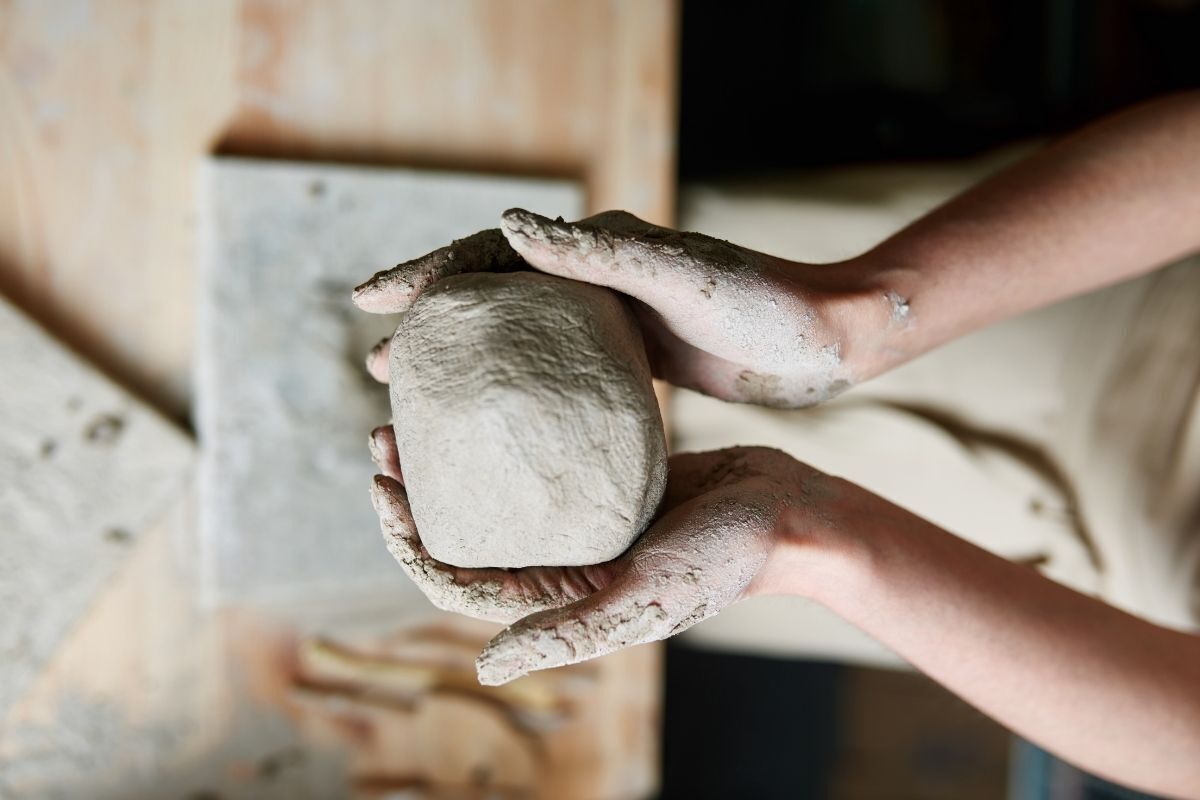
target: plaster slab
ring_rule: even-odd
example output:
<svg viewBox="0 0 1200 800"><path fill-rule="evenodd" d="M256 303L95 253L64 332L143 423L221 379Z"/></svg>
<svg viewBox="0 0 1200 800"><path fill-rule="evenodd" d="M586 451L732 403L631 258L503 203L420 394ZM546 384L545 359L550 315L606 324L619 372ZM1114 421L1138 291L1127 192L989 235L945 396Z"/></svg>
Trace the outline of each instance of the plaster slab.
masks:
<svg viewBox="0 0 1200 800"><path fill-rule="evenodd" d="M426 603L385 550L368 496L373 469L366 446L369 430L390 418L387 387L372 382L362 364L369 347L394 330L398 317L377 317L357 311L350 302L352 288L382 267L417 256L481 229L497 226L502 210L518 205L573 219L583 212L583 193L574 182L411 170L333 166L218 158L206 163L203 190L201 306L197 372L198 430L205 452L201 467L201 526L207 595L216 604L245 601L286 608L317 603L345 606L397 598L423 609Z"/></svg>
<svg viewBox="0 0 1200 800"><path fill-rule="evenodd" d="M193 457L193 444L183 432L83 361L8 302L0 299L0 630L0 712L9 708L26 690L67 633L84 614L131 553L140 536L186 486Z"/></svg>

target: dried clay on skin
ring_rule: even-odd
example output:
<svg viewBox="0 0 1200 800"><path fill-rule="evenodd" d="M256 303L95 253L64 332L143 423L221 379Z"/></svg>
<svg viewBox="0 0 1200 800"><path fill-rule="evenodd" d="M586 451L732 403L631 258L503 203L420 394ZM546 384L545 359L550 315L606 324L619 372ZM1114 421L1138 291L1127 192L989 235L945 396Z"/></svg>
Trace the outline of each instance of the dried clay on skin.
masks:
<svg viewBox="0 0 1200 800"><path fill-rule="evenodd" d="M390 381L396 441L414 520L426 550L437 560L461 567L508 567L594 564L620 556L646 527L656 510L666 483L666 443L641 336L631 313L615 293L603 288L531 272L466 274L443 279L420 296L402 319L391 348Z"/></svg>
<svg viewBox="0 0 1200 800"><path fill-rule="evenodd" d="M714 357L708 373L684 384L725 399L777 407L803 407L830 399L850 386L855 379L844 364L837 341L820 333L825 324L816 318L812 304L792 288L780 260L698 233L679 232L642 223L636 228L618 211L607 216L620 225L557 222L517 208L503 216L502 229L513 248L538 269L610 285L658 310L671 335L708 351ZM670 297L670 307L664 308L663 297Z"/></svg>

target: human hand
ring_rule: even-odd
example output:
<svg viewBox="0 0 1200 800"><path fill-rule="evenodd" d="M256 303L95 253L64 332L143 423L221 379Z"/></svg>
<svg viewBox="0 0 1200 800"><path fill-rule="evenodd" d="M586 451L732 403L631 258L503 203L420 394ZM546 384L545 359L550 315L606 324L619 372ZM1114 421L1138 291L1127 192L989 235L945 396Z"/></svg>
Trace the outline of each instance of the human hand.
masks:
<svg viewBox="0 0 1200 800"><path fill-rule="evenodd" d="M625 647L667 638L718 612L742 598L771 588L763 568L781 531L794 532L817 528L821 521L808 502L822 493L831 479L779 451L767 448L747 447L672 456L668 484L660 516L627 553L607 563L578 567L536 567L513 570L458 568L433 560L422 546L409 509L391 428L385 426L372 433L372 452L383 473L375 478L372 497L389 551L436 607L480 618L512 624L490 642L476 661L481 683L499 685L532 671L588 660Z"/></svg>
<svg viewBox="0 0 1200 800"><path fill-rule="evenodd" d="M608 211L575 223L558 222L517 208L504 213L501 228L483 231L374 276L354 291L354 302L366 312L400 313L436 281L462 272L519 270L527 264L547 273L609 287L632 298L655 377L726 400L780 407L804 407L826 400L882 369L879 349L887 331L903 319L904 301L874 286L856 270L837 265L816 266L787 261L697 233L686 233L652 225L622 211ZM388 342L381 342L367 362L372 374L386 382Z"/></svg>

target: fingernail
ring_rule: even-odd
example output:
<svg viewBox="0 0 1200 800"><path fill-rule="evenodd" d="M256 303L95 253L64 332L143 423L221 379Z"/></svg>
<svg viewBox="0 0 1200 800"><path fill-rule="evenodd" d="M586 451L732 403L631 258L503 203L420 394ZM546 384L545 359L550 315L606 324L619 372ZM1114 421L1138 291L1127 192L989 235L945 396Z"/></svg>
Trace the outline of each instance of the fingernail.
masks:
<svg viewBox="0 0 1200 800"><path fill-rule="evenodd" d="M379 380L386 381L388 376L390 353L390 337L383 339L370 350L365 360L366 370L371 376Z"/></svg>
<svg viewBox="0 0 1200 800"><path fill-rule="evenodd" d="M401 499L393 480L383 475L375 475L371 489L372 502L378 516L385 522L392 522L398 519L398 515L393 505Z"/></svg>
<svg viewBox="0 0 1200 800"><path fill-rule="evenodd" d="M502 229L514 247L518 244L510 240L514 238L552 247L570 246L574 244L577 232L581 230L575 224L563 222L561 218L555 220L521 209L512 209L504 213Z"/></svg>
<svg viewBox="0 0 1200 800"><path fill-rule="evenodd" d="M359 300L372 294L384 272L381 271L374 274L371 278L355 287L352 291L352 299L357 304Z"/></svg>
<svg viewBox="0 0 1200 800"><path fill-rule="evenodd" d="M399 294L406 297L412 294L412 285L404 279L403 274L396 274L396 270L412 262L404 262L387 269L376 272L372 277L354 288L351 295L352 302L362 310L374 313L394 313L395 300L392 295Z"/></svg>
<svg viewBox="0 0 1200 800"><path fill-rule="evenodd" d="M378 468L382 468L381 462L380 447L376 439L376 433L378 429L371 432L368 437L368 448L372 459Z"/></svg>
<svg viewBox="0 0 1200 800"><path fill-rule="evenodd" d="M531 212L518 208L514 208L503 212L501 220L501 226L506 236L511 234L518 237L537 240L541 238L539 228L539 217Z"/></svg>
<svg viewBox="0 0 1200 800"><path fill-rule="evenodd" d="M372 459L378 468L383 470L385 465L385 458L388 444L387 435L390 431L388 426L379 426L372 430L368 438L368 447Z"/></svg>

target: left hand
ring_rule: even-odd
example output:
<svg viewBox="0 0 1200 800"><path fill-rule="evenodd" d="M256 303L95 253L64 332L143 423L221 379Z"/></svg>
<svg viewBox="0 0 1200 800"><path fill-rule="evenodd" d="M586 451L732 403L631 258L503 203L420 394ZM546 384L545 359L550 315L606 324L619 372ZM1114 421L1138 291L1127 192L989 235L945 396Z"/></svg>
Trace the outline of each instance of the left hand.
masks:
<svg viewBox="0 0 1200 800"><path fill-rule="evenodd" d="M383 474L376 477L371 495L390 551L435 606L478 618L513 623L489 643L476 662L481 683L498 686L532 671L584 661L633 645L668 638L764 587L758 578L781 528L793 531L817 524L805 500L828 477L775 449L748 447L673 456L661 515L623 556L595 566L522 568L514 570L457 568L432 559L422 545L408 505L392 429L385 426L372 433L372 452Z"/></svg>

